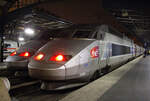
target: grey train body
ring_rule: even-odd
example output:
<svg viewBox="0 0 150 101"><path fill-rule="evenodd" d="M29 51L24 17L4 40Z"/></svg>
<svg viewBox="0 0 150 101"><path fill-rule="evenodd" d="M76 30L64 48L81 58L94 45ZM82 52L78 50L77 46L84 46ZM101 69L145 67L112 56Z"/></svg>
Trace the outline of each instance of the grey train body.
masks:
<svg viewBox="0 0 150 101"><path fill-rule="evenodd" d="M88 82L92 79L95 74L100 74L109 69L113 69L120 65L121 64L126 62L140 55L144 52L143 48L133 43L133 41L124 36L122 37L119 36L111 33L107 30L104 30L103 26L99 26L101 27L96 28L96 30L92 31L92 35L89 35L88 38L75 38L73 37L69 39L58 39L52 40L39 49L36 54L32 57L28 65L29 70L29 74L31 77L39 79L43 81L42 88L43 89L50 90L54 90L67 88L76 86L84 84ZM70 55L72 58L69 59L69 60L61 62L52 61L48 60L53 56L58 54L61 54L65 56ZM33 57L40 53L42 53L46 56L42 59L43 60L37 61Z"/></svg>

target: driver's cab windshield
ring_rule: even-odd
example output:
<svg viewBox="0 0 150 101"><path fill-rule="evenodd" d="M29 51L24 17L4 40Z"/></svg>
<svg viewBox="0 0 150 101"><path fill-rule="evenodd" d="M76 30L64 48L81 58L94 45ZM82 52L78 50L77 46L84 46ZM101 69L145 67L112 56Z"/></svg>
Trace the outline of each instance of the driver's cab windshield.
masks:
<svg viewBox="0 0 150 101"><path fill-rule="evenodd" d="M52 38L92 38L90 37L93 31L88 29L64 29L62 30L56 30L49 33L49 37Z"/></svg>

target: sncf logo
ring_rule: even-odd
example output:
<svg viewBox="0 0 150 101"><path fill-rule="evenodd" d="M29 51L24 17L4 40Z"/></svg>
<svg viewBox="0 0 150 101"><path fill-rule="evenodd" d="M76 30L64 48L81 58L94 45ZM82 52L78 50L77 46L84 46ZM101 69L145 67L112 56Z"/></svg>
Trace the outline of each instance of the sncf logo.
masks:
<svg viewBox="0 0 150 101"><path fill-rule="evenodd" d="M99 57L99 46L95 46L95 47L91 49L90 53L92 58L96 58Z"/></svg>

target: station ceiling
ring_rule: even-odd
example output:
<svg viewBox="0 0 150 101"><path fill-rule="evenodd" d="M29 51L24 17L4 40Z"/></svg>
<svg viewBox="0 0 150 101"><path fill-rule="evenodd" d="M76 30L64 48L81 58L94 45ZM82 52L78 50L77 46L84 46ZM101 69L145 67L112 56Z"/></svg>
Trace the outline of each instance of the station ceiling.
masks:
<svg viewBox="0 0 150 101"><path fill-rule="evenodd" d="M132 0L103 0L103 7L115 17L120 24L124 26L132 33L137 36L140 41L144 43L145 41L148 42L149 42L150 38L150 34L149 36L150 30L150 16L149 11L150 9L149 4L150 4L148 1L144 0L140 1ZM35 25L39 25L44 22L45 24L43 25L47 25L47 27L51 24L55 26L63 24L61 23L63 22L59 23L58 19L53 20L55 21L49 22L53 19L47 19L47 21L44 21L45 17L44 15L42 16L41 17L40 13L35 13L31 15L30 8L33 6L31 5L28 10L29 10L30 13L22 18L21 18L19 23L16 25L21 25L21 23L25 23L28 18L28 21L33 21L33 18L35 18L34 23ZM0 15L3 7L4 8L7 10L18 0L0 0ZM38 1L42 1L43 2L48 0L36 0ZM68 25L69 24L65 23L64 26ZM17 22L14 20L15 23L12 24L14 24ZM55 1L56 0L51 0L51 1ZM20 28L21 30L21 27L17 27ZM51 29L50 26L49 29ZM7 27L9 27L8 25ZM44 26L43 28L45 28ZM57 0L58 1L60 0ZM19 12L19 9L18 10ZM25 13L24 14L25 16Z"/></svg>
<svg viewBox="0 0 150 101"><path fill-rule="evenodd" d="M140 40L144 43L144 42L148 42L149 44L150 40L150 14L149 12L150 8L149 4L150 6L150 1L148 0L103 0L103 4L104 8L108 10L120 23L121 24L123 25L136 35L137 35Z"/></svg>
<svg viewBox="0 0 150 101"><path fill-rule="evenodd" d="M7 0L2 0L1 2L0 0L1 6L0 6L1 11L3 10L7 10L8 13L6 18L5 25L5 29L4 33L5 39L18 40L18 37L23 35L20 34L23 34L25 28L32 28L36 30L36 35L38 35L38 33L43 33L49 31L47 30L52 30L56 29L65 28L71 25L72 25L72 23L65 20L51 15L47 13L42 12L39 10L34 9L35 6L45 1L49 1L47 0L33 0L36 2L31 1L33 2L24 3L26 4L24 5L19 6L18 4L22 4L19 2L16 4L16 2L17 0L12 1L14 2ZM16 6L18 5L18 9ZM10 6L7 5L9 4Z"/></svg>

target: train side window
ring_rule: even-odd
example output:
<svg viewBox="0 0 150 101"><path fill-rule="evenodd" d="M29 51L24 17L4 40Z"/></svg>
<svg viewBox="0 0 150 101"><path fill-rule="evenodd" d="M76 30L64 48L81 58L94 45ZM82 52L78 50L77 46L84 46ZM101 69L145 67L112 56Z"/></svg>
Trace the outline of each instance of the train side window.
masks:
<svg viewBox="0 0 150 101"><path fill-rule="evenodd" d="M130 54L130 47L121 45L113 44L112 45L112 56L116 56L121 55Z"/></svg>
<svg viewBox="0 0 150 101"><path fill-rule="evenodd" d="M91 32L92 31L77 31L73 36L73 38L89 38L89 36Z"/></svg>

